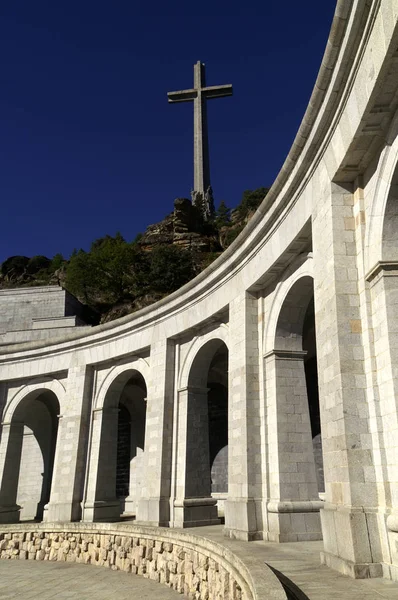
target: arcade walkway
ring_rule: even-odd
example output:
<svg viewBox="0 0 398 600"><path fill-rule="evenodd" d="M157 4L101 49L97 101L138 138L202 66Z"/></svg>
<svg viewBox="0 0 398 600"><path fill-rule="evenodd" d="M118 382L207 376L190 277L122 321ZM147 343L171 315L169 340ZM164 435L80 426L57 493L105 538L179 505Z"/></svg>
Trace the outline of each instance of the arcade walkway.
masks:
<svg viewBox="0 0 398 600"><path fill-rule="evenodd" d="M306 542L277 544L260 541L248 543L224 538L222 532L222 526L215 526L191 529L184 529L185 532L191 532L224 544L236 554L244 559L246 564L252 568L261 570L264 562L285 575L308 596L309 600L398 600L398 583L382 579L354 580L338 573L320 564L319 554L322 548L322 542ZM264 589L264 598L268 597Z"/></svg>

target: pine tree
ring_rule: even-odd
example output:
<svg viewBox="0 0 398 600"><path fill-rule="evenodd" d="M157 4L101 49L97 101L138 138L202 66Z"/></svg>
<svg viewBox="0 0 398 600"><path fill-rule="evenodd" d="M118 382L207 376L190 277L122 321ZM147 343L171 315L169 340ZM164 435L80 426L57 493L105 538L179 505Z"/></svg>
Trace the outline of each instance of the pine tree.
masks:
<svg viewBox="0 0 398 600"><path fill-rule="evenodd" d="M222 227L226 227L230 225L230 213L231 211L227 206L224 201L221 201L221 202L216 212L215 219L214 223L217 229L221 229Z"/></svg>

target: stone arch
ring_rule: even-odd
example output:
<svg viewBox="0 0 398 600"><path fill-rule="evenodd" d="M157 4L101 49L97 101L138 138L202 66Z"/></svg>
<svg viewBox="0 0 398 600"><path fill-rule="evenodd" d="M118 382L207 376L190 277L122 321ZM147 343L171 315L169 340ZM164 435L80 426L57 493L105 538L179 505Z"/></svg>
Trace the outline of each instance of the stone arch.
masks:
<svg viewBox="0 0 398 600"><path fill-rule="evenodd" d="M57 395L56 391L63 397L65 390L57 380L48 380L40 383L26 385L11 400L5 413L8 422L3 422L2 452L3 464L0 493L1 517L2 521L33 520L42 521L45 508L50 498L58 428L58 419L60 415L60 399Z"/></svg>
<svg viewBox="0 0 398 600"><path fill-rule="evenodd" d="M141 375L147 386L150 379L150 368L148 362L142 358L138 358L128 363L119 364L114 366L109 372L102 383L96 395L95 404L95 408L99 409L103 408L106 397L109 402L109 395L110 391L117 398L117 391L121 391L131 377L132 372L136 372ZM117 385L113 384L117 381Z"/></svg>
<svg viewBox="0 0 398 600"><path fill-rule="evenodd" d="M397 504L397 495L394 491L396 478L396 431L398 424L398 379L397 368L398 358L397 353L398 341L397 326L398 266L398 111L391 127L375 176L376 182L371 198L372 202L369 208L368 227L366 231L366 244L365 249L366 271L371 311L369 322L371 334L370 339L373 364L372 371L372 378L375 389L367 401L372 402L374 411L381 423L374 449L381 454L381 467L376 465L376 479L384 480L386 501L393 506Z"/></svg>
<svg viewBox="0 0 398 600"><path fill-rule="evenodd" d="M391 126L387 139L387 144L380 158L375 176L376 180L370 204L367 208L368 215L365 236L365 271L368 272L374 268L379 261L398 261L398 239L395 233L398 229L398 113Z"/></svg>
<svg viewBox="0 0 398 600"><path fill-rule="evenodd" d="M220 346L223 342L228 349L229 343L229 331L227 325L222 324L217 329L197 338L192 342L182 363L180 370L178 388L181 389L187 387L191 375L192 367L195 361L197 362L194 372L199 374L200 370L198 366L199 365L197 358L200 354L202 349L205 345L208 350L203 354L211 356L211 352L210 348L212 348L216 351L218 346ZM212 346L207 346L208 342ZM201 366L205 367L205 363Z"/></svg>
<svg viewBox="0 0 398 600"><path fill-rule="evenodd" d="M19 405L28 395L32 394L32 398L34 394L39 395L44 390L52 391L57 398L60 407L60 411L62 412L66 390L64 386L59 380L47 378L49 379L44 379L39 382L32 381L25 385L12 396L6 404L3 415L2 424L5 424L11 422L15 411Z"/></svg>
<svg viewBox="0 0 398 600"><path fill-rule="evenodd" d="M211 339L200 347L191 365L188 381L188 388L207 388L207 394L209 452L211 485L211 492L215 494L227 493L228 489L228 349L226 343L220 339Z"/></svg>
<svg viewBox="0 0 398 600"><path fill-rule="evenodd" d="M276 348L281 349L289 343L286 339L282 330L283 326L288 327L284 334L288 334L291 327L289 324L288 313L288 305L295 304L293 288L299 290L302 297L301 303L305 308L306 296L305 288L308 287L310 280L313 287L313 265L312 254L310 253L298 257L286 271L283 280L276 286L272 303L267 323L264 329L264 341L263 345L265 354L272 351ZM295 316L296 325L291 325L299 331L303 308L300 304L297 306L291 306L292 310L292 317ZM291 339L295 339L295 344L300 350L300 335L296 336ZM306 281L301 290L300 280ZM282 312L285 325L280 319ZM289 300L285 307L285 299ZM294 336L294 330L289 332ZM280 347L275 344L281 344Z"/></svg>
<svg viewBox="0 0 398 600"><path fill-rule="evenodd" d="M285 350L298 351L303 350L303 335L304 323L309 304L313 296L313 278L307 275L303 275L294 282L285 296L279 314L276 324L274 348L278 350Z"/></svg>
<svg viewBox="0 0 398 600"><path fill-rule="evenodd" d="M381 246L381 257L382 261L391 262L398 262L398 177L398 164L397 162L390 185L386 201L383 223ZM398 150L397 152L397 161L398 159Z"/></svg>
<svg viewBox="0 0 398 600"><path fill-rule="evenodd" d="M130 363L118 365L112 369L104 381L97 395L93 416L92 437L97 454L93 453L90 459L89 489L93 502L93 511L89 518L95 520L117 520L123 515L133 517L136 512L136 505L141 493L143 476L143 465L145 446L147 383L143 373L148 377L149 371L147 363L141 358Z"/></svg>
<svg viewBox="0 0 398 600"><path fill-rule="evenodd" d="M180 382L186 386L179 388L180 419L178 428L184 435L184 439L179 438L181 462L184 462L183 476L180 480L185 496L190 502L194 499L194 504L180 517L182 526L198 524L210 524L218 522L216 502L218 502L219 515L223 515L223 506L228 484L228 347L225 341L227 332L226 328L221 328L196 340L190 347L182 367ZM220 330L224 331L222 337L217 335Z"/></svg>
<svg viewBox="0 0 398 600"><path fill-rule="evenodd" d="M288 399L289 385L292 395L288 401L292 404L297 403L294 413L288 412L286 417L291 421L298 420L297 424L292 422L292 432L296 429L300 432L302 439L300 446L306 446L313 449L317 487L320 492L324 492L324 483L318 383L316 348L314 293L314 281L312 275L308 273L307 265L302 265L301 269L285 281L280 291L278 304L279 312L273 323L273 345L278 367L279 389L285 391L280 396ZM313 465L308 465L308 473ZM312 485L314 481L308 481Z"/></svg>

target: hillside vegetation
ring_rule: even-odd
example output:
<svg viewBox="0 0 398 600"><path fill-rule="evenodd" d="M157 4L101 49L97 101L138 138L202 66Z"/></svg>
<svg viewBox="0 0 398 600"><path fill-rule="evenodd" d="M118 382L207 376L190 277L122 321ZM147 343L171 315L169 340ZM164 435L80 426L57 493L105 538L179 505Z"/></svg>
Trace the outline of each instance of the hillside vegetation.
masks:
<svg viewBox="0 0 398 600"><path fill-rule="evenodd" d="M51 259L40 255L31 257L21 256L11 256L0 265L0 289L59 284L76 296L81 302L91 309L92 322L105 322L135 311L160 299L184 285L206 267L227 248L242 230L268 192L268 188L244 191L241 203L232 212L223 201L210 220L204 220L198 210L186 199L177 199L174 204L174 211L162 221L149 227L129 243L118 233L114 236L107 235L94 241L89 251L75 250L68 260L58 253Z"/></svg>

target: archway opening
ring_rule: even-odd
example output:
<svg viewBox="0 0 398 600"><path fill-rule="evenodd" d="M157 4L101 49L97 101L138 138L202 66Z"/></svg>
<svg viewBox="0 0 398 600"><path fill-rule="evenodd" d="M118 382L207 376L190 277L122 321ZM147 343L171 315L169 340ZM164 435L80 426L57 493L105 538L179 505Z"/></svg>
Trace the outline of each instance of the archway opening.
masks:
<svg viewBox="0 0 398 600"><path fill-rule="evenodd" d="M212 495L220 497L228 492L228 351L224 343L215 354L209 368L207 381L208 395L209 442L210 465L211 479L211 489Z"/></svg>
<svg viewBox="0 0 398 600"><path fill-rule="evenodd" d="M50 499L58 426L58 419L60 408L56 395L50 390L42 389L30 393L21 401L13 414L11 422L8 426L8 442L3 477L0 494L1 498L0 505L10 508L10 514L14 514L16 518L11 520L32 521L42 521L46 505Z"/></svg>
<svg viewBox="0 0 398 600"><path fill-rule="evenodd" d="M146 385L142 376L137 373L128 381L123 390L119 402L117 450L116 477L116 496L121 502L121 515L133 518L136 514L137 502L143 482L143 464L145 440L146 410Z"/></svg>
<svg viewBox="0 0 398 600"><path fill-rule="evenodd" d="M217 501L217 511L220 518L224 517L224 503L228 490L228 349L223 341L217 339L210 341L201 348L194 360L190 371L188 384L189 394L188 400L187 457L186 483L187 497L214 497Z"/></svg>
<svg viewBox="0 0 398 600"><path fill-rule="evenodd" d="M295 425L297 431L302 437L305 446L305 439L309 434L312 440L313 458L315 464L316 482L318 493L324 493L324 478L322 446L317 361L313 279L309 276L304 276L296 282L289 291L285 299L278 319L275 344L277 349L286 352L286 357L290 356L293 361L290 366L294 368L294 381L297 386L296 394L300 394L299 388L301 384L300 373L304 374L305 393L308 404L307 409L299 416L295 414L290 417L291 421L295 418L300 420ZM289 383L285 380L286 385Z"/></svg>
<svg viewBox="0 0 398 600"><path fill-rule="evenodd" d="M130 370L118 376L111 385L105 396L102 418L101 435L95 500L97 505L94 514L94 520L116 520L120 518L134 519L136 513L136 509L143 481L143 467L145 439L146 411L146 400L147 390L144 378L138 371Z"/></svg>
<svg viewBox="0 0 398 600"><path fill-rule="evenodd" d="M390 187L384 213L382 235L382 261L398 261L398 238L397 234L398 228L398 166L397 166L394 173Z"/></svg>
<svg viewBox="0 0 398 600"><path fill-rule="evenodd" d="M324 478L321 428L317 364L316 341L314 300L313 296L310 301L304 318L303 327L303 349L306 353L304 360L304 364L310 419L313 448L316 471L318 490L319 493L324 493L325 489Z"/></svg>

